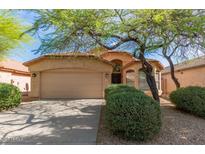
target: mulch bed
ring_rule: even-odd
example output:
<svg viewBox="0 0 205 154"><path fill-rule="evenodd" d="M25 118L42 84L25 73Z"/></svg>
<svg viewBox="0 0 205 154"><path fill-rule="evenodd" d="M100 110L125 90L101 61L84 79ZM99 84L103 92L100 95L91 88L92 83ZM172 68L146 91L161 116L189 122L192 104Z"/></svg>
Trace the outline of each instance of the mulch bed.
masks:
<svg viewBox="0 0 205 154"><path fill-rule="evenodd" d="M100 124L99 127L97 140L97 144L143 144L154 145L152 144L159 145L171 145L192 144L197 144L201 145L205 144L205 119L198 117L182 111L176 109L174 105L173 105L168 101L164 99L161 99L162 121L162 127L160 133L154 137L151 141L143 142L139 142L129 141L119 138L116 136L112 135L104 125L105 121L104 116L105 118L105 106L102 107L101 114Z"/></svg>

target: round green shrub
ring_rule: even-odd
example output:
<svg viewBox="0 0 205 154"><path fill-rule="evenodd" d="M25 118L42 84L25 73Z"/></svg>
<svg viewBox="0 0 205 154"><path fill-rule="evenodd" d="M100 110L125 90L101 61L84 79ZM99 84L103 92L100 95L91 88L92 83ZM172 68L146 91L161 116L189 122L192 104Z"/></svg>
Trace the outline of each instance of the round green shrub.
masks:
<svg viewBox="0 0 205 154"><path fill-rule="evenodd" d="M107 126L113 134L118 135L129 140L143 141L146 140L151 139L160 131L161 125L161 114L160 107L159 103L154 100L150 97L145 95L144 93L136 91L125 91L123 92L111 94L107 99L106 108L106 113L105 117Z"/></svg>
<svg viewBox="0 0 205 154"><path fill-rule="evenodd" d="M3 110L9 109L10 108L15 107L19 105L21 101L21 93L18 87L17 87L13 85L4 83L0 83L0 111Z"/></svg>
<svg viewBox="0 0 205 154"><path fill-rule="evenodd" d="M183 88L176 89L178 90L172 92L170 95L170 99L176 106L178 108L191 113L205 118L205 88L201 87L194 86L191 86Z"/></svg>
<svg viewBox="0 0 205 154"><path fill-rule="evenodd" d="M132 86L129 86L125 84L113 84L109 86L105 89L105 99L107 99L107 97L115 93L125 92L129 91L130 92L136 92L136 91L140 93L144 93L144 92L139 90Z"/></svg>

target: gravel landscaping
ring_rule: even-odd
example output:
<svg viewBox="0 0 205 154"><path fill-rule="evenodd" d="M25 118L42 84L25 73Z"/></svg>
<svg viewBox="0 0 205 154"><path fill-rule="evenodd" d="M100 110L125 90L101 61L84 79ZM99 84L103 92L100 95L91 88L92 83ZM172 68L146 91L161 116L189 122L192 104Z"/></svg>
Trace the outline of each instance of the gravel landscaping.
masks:
<svg viewBox="0 0 205 154"><path fill-rule="evenodd" d="M128 141L124 140L112 135L105 127L104 122L105 124L104 113L105 109L106 108L102 107L100 124L98 132L97 144L166 144L198 144L205 144L205 119L198 117L182 111L176 109L174 105L173 105L168 101L164 99L161 99L162 119L162 128L159 134L155 136L153 140L145 142L138 142Z"/></svg>

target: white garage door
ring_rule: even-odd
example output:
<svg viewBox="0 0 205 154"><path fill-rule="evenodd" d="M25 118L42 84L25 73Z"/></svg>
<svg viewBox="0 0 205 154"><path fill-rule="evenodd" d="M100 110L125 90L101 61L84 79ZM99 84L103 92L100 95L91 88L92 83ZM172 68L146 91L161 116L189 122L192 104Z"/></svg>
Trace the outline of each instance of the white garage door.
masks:
<svg viewBox="0 0 205 154"><path fill-rule="evenodd" d="M41 98L102 98L103 93L102 84L102 73L80 72L43 72L41 75Z"/></svg>

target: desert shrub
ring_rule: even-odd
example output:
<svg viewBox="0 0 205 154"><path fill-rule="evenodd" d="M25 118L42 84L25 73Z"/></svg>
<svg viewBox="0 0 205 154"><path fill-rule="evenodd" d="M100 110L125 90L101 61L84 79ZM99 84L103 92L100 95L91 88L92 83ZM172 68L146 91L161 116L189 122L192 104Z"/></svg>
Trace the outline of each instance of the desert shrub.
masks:
<svg viewBox="0 0 205 154"><path fill-rule="evenodd" d="M17 87L13 85L4 83L0 83L0 111L3 110L9 109L10 108L15 107L19 105L21 101L21 93L18 87Z"/></svg>
<svg viewBox="0 0 205 154"><path fill-rule="evenodd" d="M170 99L176 106L178 108L191 113L205 118L205 88L201 87L194 86L191 86L183 88L176 89L178 90L172 92L170 95Z"/></svg>
<svg viewBox="0 0 205 154"><path fill-rule="evenodd" d="M130 140L142 141L147 140L152 138L160 131L161 125L161 115L159 103L154 100L150 97L146 95L142 92L138 90L128 90L124 91L122 90L121 92L111 93L107 93L108 95L106 99L106 109L105 113L106 125L110 131L114 134L127 139Z"/></svg>

